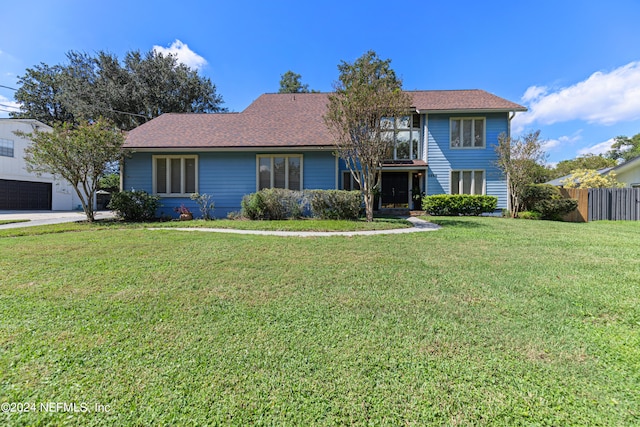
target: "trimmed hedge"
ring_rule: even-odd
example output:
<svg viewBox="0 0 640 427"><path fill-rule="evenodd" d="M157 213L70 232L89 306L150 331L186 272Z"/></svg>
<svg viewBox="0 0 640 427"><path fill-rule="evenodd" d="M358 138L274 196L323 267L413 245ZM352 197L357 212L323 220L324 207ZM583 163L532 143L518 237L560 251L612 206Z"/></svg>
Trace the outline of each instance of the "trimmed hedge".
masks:
<svg viewBox="0 0 640 427"><path fill-rule="evenodd" d="M306 203L303 192L275 188L261 190L257 193L253 193L244 196L241 203L243 216L252 220L279 220L291 218L298 218L302 216L304 212Z"/></svg>
<svg viewBox="0 0 640 427"><path fill-rule="evenodd" d="M456 216L463 215L468 216L470 215L477 216L483 213L490 213L496 211L498 199L494 196L457 194L453 195L442 194L442 195L425 196L422 203L422 207L429 215L440 216Z"/></svg>
<svg viewBox="0 0 640 427"><path fill-rule="evenodd" d="M355 220L359 219L362 209L362 193L358 191L332 190L312 190L307 192L310 203L312 216L324 219Z"/></svg>
<svg viewBox="0 0 640 427"><path fill-rule="evenodd" d="M156 210L160 207L160 197L155 195L151 195L142 190L132 190L113 193L109 203L108 208L114 210L119 217L127 221L146 221L154 219Z"/></svg>
<svg viewBox="0 0 640 427"><path fill-rule="evenodd" d="M571 199L563 198L558 188L550 184L531 184L526 186L523 196L523 201L524 209L533 212L537 212L541 219L547 219L560 220L562 216L572 211L577 208L577 200Z"/></svg>
<svg viewBox="0 0 640 427"><path fill-rule="evenodd" d="M307 190L302 192L276 188L265 189L244 196L241 203L241 216L253 220L279 220L293 218L298 218L311 215L323 219L332 219L355 220L359 218L362 208L362 196L360 191L326 190Z"/></svg>

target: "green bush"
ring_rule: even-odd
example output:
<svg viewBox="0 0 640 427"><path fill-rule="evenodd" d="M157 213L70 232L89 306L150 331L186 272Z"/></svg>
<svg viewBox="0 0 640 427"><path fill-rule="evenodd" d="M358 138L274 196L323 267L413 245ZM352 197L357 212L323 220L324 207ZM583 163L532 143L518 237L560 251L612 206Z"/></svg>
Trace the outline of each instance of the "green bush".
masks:
<svg viewBox="0 0 640 427"><path fill-rule="evenodd" d="M332 190L312 190L307 193L310 203L311 212L313 216L323 219L356 220L360 217L362 206L362 193L358 191Z"/></svg>
<svg viewBox="0 0 640 427"><path fill-rule="evenodd" d="M247 218L254 220L280 220L290 218L298 218L302 216L305 210L306 202L303 193L301 192L277 188L259 190L259 192L245 195L241 203L242 211L242 215Z"/></svg>
<svg viewBox="0 0 640 427"><path fill-rule="evenodd" d="M523 205L525 210L539 213L541 219L548 219L559 220L564 215L572 211L577 208L577 200L571 199L563 198L558 188L549 184L533 184L526 186L523 195Z"/></svg>
<svg viewBox="0 0 640 427"><path fill-rule="evenodd" d="M484 195L470 195L462 194L450 195L442 194L440 195L425 196L423 199L422 207L429 215L444 216L472 215L477 216L483 213L490 213L495 211L497 207L497 197Z"/></svg>
<svg viewBox="0 0 640 427"><path fill-rule="evenodd" d="M518 213L518 217L522 219L539 220L541 219L541 215L539 212L531 211L522 211Z"/></svg>
<svg viewBox="0 0 640 427"><path fill-rule="evenodd" d="M160 196L150 195L144 191L140 190L133 190L131 191L124 191L112 194L112 197L108 207L116 212L119 217L127 221L147 221L155 218L155 213L160 205Z"/></svg>

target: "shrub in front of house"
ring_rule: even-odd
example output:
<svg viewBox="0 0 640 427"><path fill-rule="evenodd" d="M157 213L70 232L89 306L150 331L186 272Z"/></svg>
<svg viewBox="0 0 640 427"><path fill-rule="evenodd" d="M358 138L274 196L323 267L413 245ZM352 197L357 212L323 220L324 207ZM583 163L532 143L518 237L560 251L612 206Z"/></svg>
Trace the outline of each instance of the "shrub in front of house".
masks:
<svg viewBox="0 0 640 427"><path fill-rule="evenodd" d="M112 194L111 200L108 206L109 209L116 211L117 216L127 221L146 221L154 219L156 211L160 205L160 196L151 195L141 190L133 190L131 191L124 191Z"/></svg>
<svg viewBox="0 0 640 427"><path fill-rule="evenodd" d="M542 219L540 214L539 212L529 211L522 211L518 213L518 218L523 219L538 220Z"/></svg>
<svg viewBox="0 0 640 427"><path fill-rule="evenodd" d="M241 203L242 211L242 216L254 220L278 220L294 218L300 218L304 214L306 203L305 198L302 192L276 188L269 188L244 196Z"/></svg>
<svg viewBox="0 0 640 427"><path fill-rule="evenodd" d="M362 209L362 193L359 191L333 190L312 190L307 192L312 215L321 219L352 220L356 220L360 217Z"/></svg>
<svg viewBox="0 0 640 427"><path fill-rule="evenodd" d="M525 187L523 194L523 205L525 210L538 213L541 219L548 219L559 220L564 215L576 209L577 207L577 201L573 199L565 198L561 195L558 188L550 184L532 184Z"/></svg>
<svg viewBox="0 0 640 427"><path fill-rule="evenodd" d="M452 195L442 194L440 195L424 196L422 203L422 207L429 215L440 216L457 216L461 215L468 216L477 216L483 213L491 213L495 211L497 207L497 197L485 195L474 195L458 194Z"/></svg>

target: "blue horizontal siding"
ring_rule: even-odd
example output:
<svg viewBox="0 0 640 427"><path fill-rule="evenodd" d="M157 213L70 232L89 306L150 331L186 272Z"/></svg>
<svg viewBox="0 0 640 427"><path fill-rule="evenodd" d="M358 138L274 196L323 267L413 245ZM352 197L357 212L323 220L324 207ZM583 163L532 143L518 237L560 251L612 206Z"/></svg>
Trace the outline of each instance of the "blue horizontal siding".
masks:
<svg viewBox="0 0 640 427"><path fill-rule="evenodd" d="M428 155L427 194L450 194L450 174L452 170L484 170L486 175L486 194L498 197L498 209L507 208L507 189L506 182L500 170L494 165L496 158L495 147L498 142L499 134L508 132L508 118L507 113L494 113L492 114L445 114L439 115L433 114L428 116ZM486 117L486 147L482 149L450 149L450 117Z"/></svg>
<svg viewBox="0 0 640 427"><path fill-rule="evenodd" d="M124 169L124 190L134 189L152 192L152 155L198 155L198 193L212 195L212 200L215 204L214 216L221 218L226 217L229 212L241 210L241 201L244 195L253 193L257 190L256 173L256 157L259 153L272 155L275 153L249 152L232 152L168 153L158 152L156 153L135 153L126 159ZM308 189L330 189L335 188L335 158L331 151L321 152L301 152L291 154L303 154L303 188ZM195 202L188 197L163 197L161 201L162 205L156 214L177 217L174 208L183 204L194 212L195 216L199 216L199 211Z"/></svg>
<svg viewBox="0 0 640 427"><path fill-rule="evenodd" d="M319 152L310 152L304 153L303 185L304 189L336 189L336 160L332 151L328 150Z"/></svg>

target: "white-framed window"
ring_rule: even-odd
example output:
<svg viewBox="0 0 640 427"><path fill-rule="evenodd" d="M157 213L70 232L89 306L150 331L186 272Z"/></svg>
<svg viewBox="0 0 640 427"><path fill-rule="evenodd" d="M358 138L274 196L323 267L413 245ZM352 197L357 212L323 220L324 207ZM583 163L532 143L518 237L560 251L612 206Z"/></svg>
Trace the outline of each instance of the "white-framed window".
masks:
<svg viewBox="0 0 640 427"><path fill-rule="evenodd" d="M303 156L299 154L275 154L273 155L257 155L257 181L256 185L258 191L265 188L281 188L299 191L303 188L302 178L303 174Z"/></svg>
<svg viewBox="0 0 640 427"><path fill-rule="evenodd" d="M0 138L0 156L9 157L14 157L14 141L12 140L4 139Z"/></svg>
<svg viewBox="0 0 640 427"><path fill-rule="evenodd" d="M485 182L485 170L453 170L451 173L451 183L450 194L465 194L484 195L486 187Z"/></svg>
<svg viewBox="0 0 640 427"><path fill-rule="evenodd" d="M486 123L485 118L474 118L450 118L450 148L485 148L486 144Z"/></svg>
<svg viewBox="0 0 640 427"><path fill-rule="evenodd" d="M389 153L387 157L391 160L412 160L419 159L421 155L420 119L420 115L416 113L396 118L383 118L381 122L382 129L386 129L383 133L383 137L393 141L393 151Z"/></svg>
<svg viewBox="0 0 640 427"><path fill-rule="evenodd" d="M153 177L153 193L156 194L170 196L187 196L198 191L198 155L158 155L152 157L153 165L152 171Z"/></svg>
<svg viewBox="0 0 640 427"><path fill-rule="evenodd" d="M354 190L360 190L360 186L359 184L354 178L351 172L349 171L343 171L342 174L342 189L345 190L349 191Z"/></svg>

